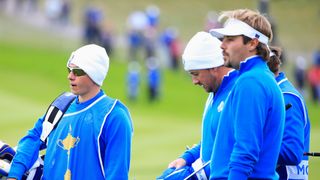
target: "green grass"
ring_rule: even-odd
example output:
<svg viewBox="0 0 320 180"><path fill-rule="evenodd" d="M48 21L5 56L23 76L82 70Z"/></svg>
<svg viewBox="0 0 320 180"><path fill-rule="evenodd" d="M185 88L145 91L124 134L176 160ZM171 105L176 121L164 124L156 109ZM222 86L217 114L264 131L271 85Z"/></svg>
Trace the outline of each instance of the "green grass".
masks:
<svg viewBox="0 0 320 180"><path fill-rule="evenodd" d="M53 32L44 32L30 26L23 26L17 21L0 16L0 75L1 79L0 98L0 128L0 139L14 145L46 110L50 102L62 91L68 91L68 84L66 70L66 62L72 50L78 48L80 40L62 37ZM200 140L201 124L201 118L205 100L207 95L202 88L192 85L190 78L181 68L177 73L169 70L162 70L162 79L161 98L159 102L153 103L148 102L145 79L143 79L140 95L136 103L128 102L126 95L125 75L127 70L126 63L126 52L119 50L111 59L110 71L103 87L105 91L109 96L118 98L129 107L134 123L134 134L132 148L132 157L130 173L130 179L144 180L155 179L166 167L168 163L180 155L185 149L186 144L190 146ZM296 54L303 54L310 59L311 53L318 45L319 33L319 2L315 0L309 0L306 4L303 0L270 1L270 10L278 24L279 39L287 50L290 64ZM210 10L223 10L246 7L256 9L257 1L228 1L206 0L200 1L164 0L152 2L161 8L161 28L168 26L176 26L180 29L181 39L184 44L196 32L202 30L206 12ZM106 11L107 17L112 21L115 31L120 33L125 31L125 20L130 11L136 9L144 9L150 1L144 0L139 0L134 3L125 3L121 1L110 0L107 5L96 0L94 2L100 4ZM314 105L308 101L307 103L312 124L311 137L311 151L320 151L319 137L320 139L319 105ZM309 179L317 179L320 175L320 158L310 157ZM75 22L80 22L79 16L83 7L84 0L79 0L75 5L75 11L72 16ZM292 63L284 69L291 75Z"/></svg>

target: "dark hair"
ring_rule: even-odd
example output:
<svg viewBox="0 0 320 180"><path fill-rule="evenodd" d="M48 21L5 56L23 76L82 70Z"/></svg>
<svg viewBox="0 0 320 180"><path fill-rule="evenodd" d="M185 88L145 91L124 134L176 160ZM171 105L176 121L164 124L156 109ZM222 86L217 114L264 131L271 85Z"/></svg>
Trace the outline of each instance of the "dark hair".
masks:
<svg viewBox="0 0 320 180"><path fill-rule="evenodd" d="M280 47L270 46L270 49L273 54L274 55L270 56L269 61L267 63L269 67L270 70L274 73L278 72L279 70L280 72L281 59L280 59L282 51Z"/></svg>

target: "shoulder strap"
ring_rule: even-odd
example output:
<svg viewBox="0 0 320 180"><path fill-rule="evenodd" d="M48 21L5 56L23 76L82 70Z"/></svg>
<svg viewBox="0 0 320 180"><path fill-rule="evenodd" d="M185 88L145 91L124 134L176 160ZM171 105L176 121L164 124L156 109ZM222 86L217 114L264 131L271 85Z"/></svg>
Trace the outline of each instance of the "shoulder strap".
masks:
<svg viewBox="0 0 320 180"><path fill-rule="evenodd" d="M42 133L40 137L41 141L45 142L47 138L50 134L52 131L58 124L63 115L66 111L70 105L75 98L77 96L69 92L65 92L61 94L50 104L50 105L45 115L44 121L43 122Z"/></svg>

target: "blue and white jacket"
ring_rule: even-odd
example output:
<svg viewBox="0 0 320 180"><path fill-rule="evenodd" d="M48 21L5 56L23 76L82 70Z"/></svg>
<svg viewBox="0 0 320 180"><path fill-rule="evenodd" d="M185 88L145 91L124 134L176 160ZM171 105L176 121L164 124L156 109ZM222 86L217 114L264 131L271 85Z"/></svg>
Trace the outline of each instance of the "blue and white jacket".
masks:
<svg viewBox="0 0 320 180"><path fill-rule="evenodd" d="M228 74L224 76L223 80L216 93L209 93L206 103L203 115L202 122L202 133L201 142L197 145L184 153L181 157L186 160L188 166L190 165L199 158L201 158L203 164L209 161L211 157L213 145L216 133L218 122L220 115L225 103L225 99L226 99L232 87L238 76L238 72L234 70L228 72ZM209 177L210 173L210 167L208 164L205 168L206 177Z"/></svg>
<svg viewBox="0 0 320 180"><path fill-rule="evenodd" d="M47 140L47 147L44 162L43 179L110 179L116 179L127 180L130 165L131 143L133 129L130 115L128 110L120 101L110 98L101 90L95 97L83 103L79 103L77 97L72 103L58 125L49 136ZM39 153L39 148L43 145L39 138L41 134L43 118L40 118L33 129L29 130L27 135L20 140L18 147L16 156L14 157L12 166L10 170L9 177L20 179L23 173L29 169L38 157Z"/></svg>
<svg viewBox="0 0 320 180"><path fill-rule="evenodd" d="M303 152L309 152L310 142L310 121L308 115L307 108L303 97L290 82L286 77L284 73L281 72L276 78L276 80L282 91L284 97L285 105L289 104L292 106L286 110L285 126L282 144L278 161L277 166L277 171L280 177L280 180L291 179L308 179L308 156L303 156Z"/></svg>
<svg viewBox="0 0 320 180"><path fill-rule="evenodd" d="M259 56L253 56L240 63L239 76L234 85L227 99L223 110L220 117L212 154L210 168L211 172L210 179L220 179L239 180L251 178L254 179L279 179L278 175L275 171L283 135L285 116L285 107L283 97L280 89L276 82L273 74L269 69L265 61Z"/></svg>

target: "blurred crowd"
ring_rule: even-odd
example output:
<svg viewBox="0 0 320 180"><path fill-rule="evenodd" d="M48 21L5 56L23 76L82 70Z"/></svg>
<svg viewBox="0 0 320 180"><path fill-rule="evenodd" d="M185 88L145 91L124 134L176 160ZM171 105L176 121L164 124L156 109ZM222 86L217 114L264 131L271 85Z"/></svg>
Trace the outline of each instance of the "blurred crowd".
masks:
<svg viewBox="0 0 320 180"><path fill-rule="evenodd" d="M161 24L161 9L153 4L147 5L145 9L129 12L126 21L126 34L119 35L113 30L111 20L107 18L103 9L99 6L88 3L88 5L84 8L82 20L80 27L81 37L83 45L92 43L100 45L105 48L109 56L113 55L121 39L125 39L124 48L127 52L126 62L128 67L126 76L127 90L126 89L128 100L135 102L137 100L142 87L142 83L146 83L149 102L157 101L161 95L161 85L163 80L161 73L162 69L165 68L175 71L179 70L181 65L181 55L184 44L181 41L178 27L171 27ZM0 12L8 14L20 15L35 14L44 18L51 24L61 27L67 27L74 26L71 16L73 9L73 4L77 2L70 0L44 0L43 2L38 0L0 0ZM320 103L320 49L315 51L312 62L301 55L296 58L294 72L293 74L295 79L296 85L302 94L311 98L316 103ZM205 23L202 27L204 31L208 31L213 28L223 27L217 20L218 14L214 11L210 11L205 18ZM285 56L281 59L285 60ZM310 93L306 92L310 89Z"/></svg>

